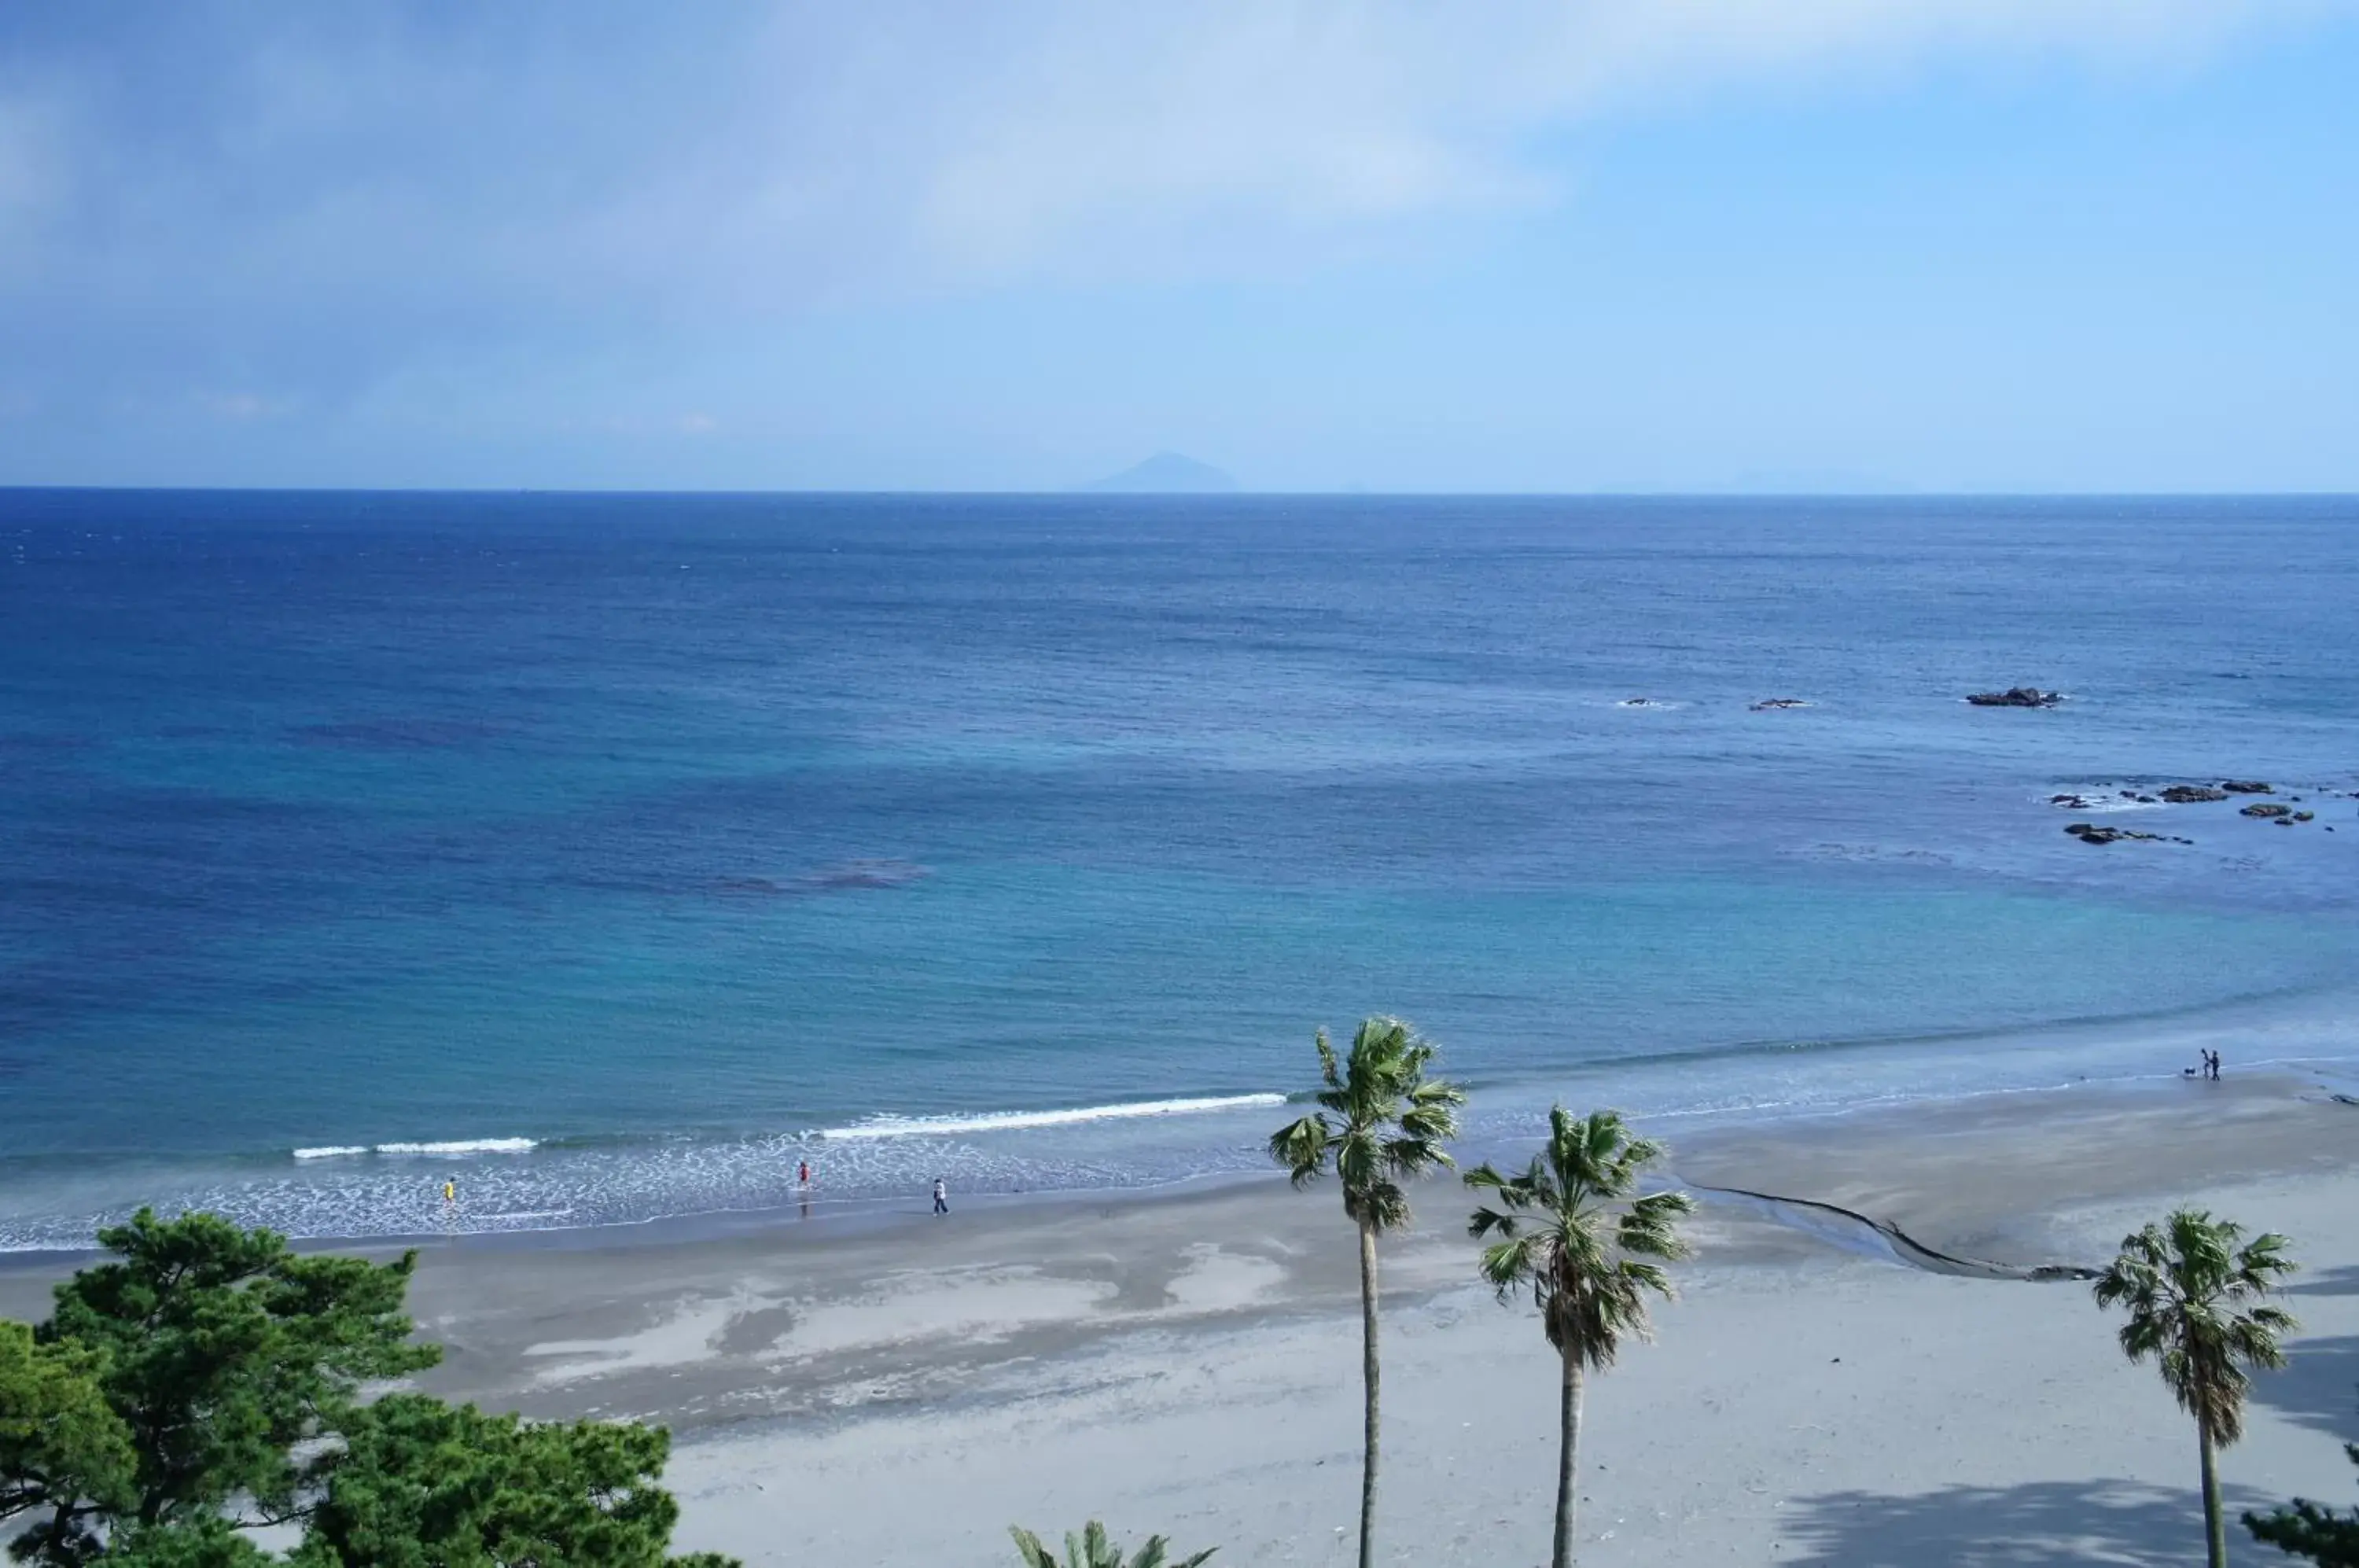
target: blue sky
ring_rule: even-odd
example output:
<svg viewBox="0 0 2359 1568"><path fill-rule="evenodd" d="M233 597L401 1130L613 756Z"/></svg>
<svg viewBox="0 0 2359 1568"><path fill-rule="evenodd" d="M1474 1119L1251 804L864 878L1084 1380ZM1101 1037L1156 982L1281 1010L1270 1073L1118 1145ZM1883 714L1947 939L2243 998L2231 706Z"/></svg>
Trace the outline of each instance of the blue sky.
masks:
<svg viewBox="0 0 2359 1568"><path fill-rule="evenodd" d="M1480 7L1257 3L598 5L190 4L0 7L0 484L1060 489L1169 448L1225 467L1251 488L1419 490L2359 490L2359 4L2268 0L1505 0Z"/></svg>

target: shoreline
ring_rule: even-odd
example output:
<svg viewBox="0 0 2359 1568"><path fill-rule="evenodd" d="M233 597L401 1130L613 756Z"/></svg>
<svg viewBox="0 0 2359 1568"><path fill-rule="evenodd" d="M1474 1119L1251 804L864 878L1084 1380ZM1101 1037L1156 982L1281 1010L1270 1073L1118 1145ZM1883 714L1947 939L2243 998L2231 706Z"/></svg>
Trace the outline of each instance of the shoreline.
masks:
<svg viewBox="0 0 2359 1568"><path fill-rule="evenodd" d="M1744 1241L1737 1253L1785 1257L1794 1245L1888 1258L1898 1267L1992 1279L2044 1279L2091 1267L2049 1220L2059 1210L2170 1191L2191 1168L2212 1182L2272 1180L2359 1164L2359 1104L2338 1102L2307 1075L2256 1071L2216 1083L2164 1079L2086 1083L1764 1116L1632 1120L1671 1147L1661 1179L1696 1192L1715 1224ZM1277 1239L1272 1256L1319 1245L1327 1203L1295 1192L1274 1168L1149 1186L954 1195L949 1223L932 1217L923 1193L854 1204L793 1206L552 1230L302 1240L299 1247L379 1256L417 1249L421 1289L448 1279L462 1298L507 1274L592 1279L607 1269L647 1285L682 1269L714 1277L745 1266L847 1275L933 1250L946 1236L965 1267L999 1255L1022 1260L1053 1253L1058 1238L1105 1227L1100 1253L1120 1251L1124 1236L1190 1237L1212 1246L1228 1234L1258 1229ZM0 1315L26 1317L51 1282L102 1255L82 1249L0 1256ZM1930 1171L1977 1163L1961 1152L1985 1144L2018 1149L2015 1171L1976 1171L1962 1186L1931 1179ZM1429 1181L1415 1199L1421 1211L1458 1204L1455 1181ZM1422 1222L1404 1244L1451 1251L1456 1239ZM1462 1164L1521 1157L1517 1149L1460 1149Z"/></svg>
<svg viewBox="0 0 2359 1568"><path fill-rule="evenodd" d="M293 1234L299 1249L386 1252L441 1247L520 1251L671 1246L822 1225L830 1235L859 1233L925 1216L927 1200L917 1191L831 1196L815 1185L808 1198L573 1224L473 1230L445 1226L367 1233ZM2182 1074L2148 1073L1896 1093L1831 1104L1772 1102L1652 1112L1621 1107L1660 1137L1709 1145L1812 1122L2083 1094L2136 1097L2181 1092L2190 1085ZM1246 1159L1231 1167L1164 1180L1006 1190L953 1187L958 1204L970 1212L1093 1203L1156 1203L1274 1180L1274 1170ZM1506 1130L1480 1123L1521 1120L1537 1128L1549 1100L1582 1100L1579 1084L1628 1069L1715 1058L1710 1052L1636 1063L1610 1062L1572 1070L1552 1094L1539 1080L1484 1084L1472 1113L1478 1127L1460 1143L1468 1163L1502 1157L1527 1129ZM2359 1104L2359 1048L2345 1059L2242 1057L2220 1089L2297 1080L2310 1090ZM2170 1040L2144 1042L2148 1056L2225 1040L2246 1049L2255 1042L2234 1032L2256 1027L2242 1006L2203 1010L2204 1026ZM100 1256L92 1246L0 1247L0 1279ZM2120 1021L2108 1019L1962 1038L2010 1042L2026 1051L2059 1034L2102 1031ZM1790 1055L1797 1048L1777 1046L1752 1053L1760 1059ZM1284 1104L1255 1109L1258 1115L1283 1115ZM1595 1095L1595 1104L1615 1104L1614 1095ZM1838 1044L1821 1050L1876 1049Z"/></svg>
<svg viewBox="0 0 2359 1568"><path fill-rule="evenodd" d="M287 1234L306 1247L393 1247L502 1236L521 1247L577 1245L556 1237L692 1236L793 1222L801 1204L790 1173L808 1156L820 1177L810 1199L834 1225L896 1206L944 1173L969 1202L1088 1200L1113 1194L1155 1194L1255 1177L1266 1169L1259 1144L1293 1094L1265 1092L944 1116L961 1130L929 1135L928 1117L891 1117L880 1135L830 1138L824 1127L799 1132L458 1139L448 1155L414 1155L419 1142L331 1160L274 1155L24 1156L11 1161L14 1205L0 1209L0 1273L91 1252L88 1225L152 1203L162 1213L201 1207ZM1615 1106L1673 1132L2105 1083L2131 1091L2176 1082L2164 1064L2184 1064L2206 1048L2223 1051L2235 1075L2277 1070L2318 1074L2359 1096L2359 985L2336 982L2234 997L2202 1006L1945 1032L1841 1040L1756 1040L1494 1076L1474 1074L1463 1146L1481 1160L1531 1135L1552 1100ZM463 1211L451 1225L438 1199L445 1174L458 1177ZM1156 1116L1138 1113L1145 1105L1190 1106Z"/></svg>
<svg viewBox="0 0 2359 1568"><path fill-rule="evenodd" d="M200 1181L168 1157L125 1157L62 1167L84 1201L0 1217L0 1231L49 1229L103 1194L103 1214L122 1219L145 1202L168 1214L201 1207L287 1234L305 1249L462 1247L532 1250L668 1245L815 1223L834 1230L862 1230L904 1218L938 1171L949 1174L958 1202L971 1208L1110 1202L1153 1203L1266 1177L1261 1140L1295 1097L1220 1096L1236 1105L1147 1116L1126 1111L1076 1122L1071 1111L1021 1112L1023 1127L927 1137L921 1120L882 1136L825 1139L819 1135L549 1141L520 1152L481 1138L473 1158L371 1154L349 1161L220 1157L232 1180ZM2359 1100L2359 985L2338 984L2277 992L2186 1009L1937 1035L1712 1047L1677 1054L1574 1065L1549 1074L1474 1080L1461 1149L1470 1160L1501 1157L1537 1133L1550 1102L1610 1105L1681 1143L1829 1116L2031 1098L2080 1089L2134 1095L2179 1092L2185 1080L2156 1064L2187 1062L2206 1048L2224 1052L2233 1082L2288 1073ZM523 1188L603 1178L580 1161L644 1177L641 1196L664 1192L664 1170L637 1164L642 1155L725 1171L713 1202L630 1215L549 1218L514 1214ZM308 1213L342 1206L353 1190L332 1187L337 1175L400 1193L403 1223L366 1228L300 1224ZM94 1245L0 1243L0 1279L96 1256ZM436 1200L445 1173L456 1175L465 1208L451 1225ZM922 1175L876 1186L870 1160L881 1154ZM807 1205L788 1178L804 1156L819 1169ZM1158 1163L1187 1167L1163 1176Z"/></svg>

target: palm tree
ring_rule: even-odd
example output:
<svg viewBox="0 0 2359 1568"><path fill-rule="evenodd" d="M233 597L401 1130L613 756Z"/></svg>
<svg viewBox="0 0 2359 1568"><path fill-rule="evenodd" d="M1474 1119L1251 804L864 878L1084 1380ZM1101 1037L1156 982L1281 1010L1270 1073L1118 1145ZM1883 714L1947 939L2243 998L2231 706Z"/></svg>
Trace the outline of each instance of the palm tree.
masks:
<svg viewBox="0 0 2359 1568"><path fill-rule="evenodd" d="M2244 1227L2200 1210L2180 1209L2124 1238L2119 1254L2095 1283L2094 1297L2102 1309L2123 1304L2129 1314L2118 1338L2133 1362L2156 1357L2163 1379L2197 1424L2210 1568L2225 1568L2226 1547L2214 1453L2239 1441L2250 1366L2274 1369L2286 1364L2278 1337L2299 1326L2289 1312L2265 1303L2279 1280L2299 1268L2285 1253L2288 1238L2268 1232L2240 1247Z"/></svg>
<svg viewBox="0 0 2359 1568"><path fill-rule="evenodd" d="M1111 1542L1101 1521L1090 1520L1079 1537L1069 1531L1065 1535L1066 1553L1061 1565L1035 1534L1019 1527L1009 1528L1026 1568L1200 1568L1218 1549L1210 1549L1178 1562L1167 1562L1168 1539L1159 1535L1151 1537L1126 1563L1119 1549Z"/></svg>
<svg viewBox="0 0 2359 1568"><path fill-rule="evenodd" d="M1324 1086L1314 1098L1321 1109L1279 1129L1268 1141L1271 1158L1288 1169L1295 1187L1304 1187L1332 1172L1340 1181L1346 1214L1357 1226L1364 1332L1364 1441L1359 1568L1372 1568L1374 1508L1378 1466L1379 1377L1376 1237L1407 1223L1410 1212L1403 1182L1452 1163L1443 1145L1457 1133L1456 1108L1465 1101L1462 1089L1425 1074L1436 1049L1398 1018L1373 1016L1361 1024L1341 1066L1323 1029L1315 1037Z"/></svg>
<svg viewBox="0 0 2359 1568"><path fill-rule="evenodd" d="M1477 1208L1469 1227L1477 1239L1497 1238L1482 1253L1481 1270L1505 1303L1520 1286L1528 1286L1549 1341L1560 1357L1560 1455L1552 1558L1553 1568L1568 1568L1572 1560L1579 1437L1585 1372L1612 1366L1625 1337L1649 1338L1647 1291L1671 1300L1671 1283L1658 1261L1685 1258L1692 1249L1676 1232L1676 1222L1695 1207L1688 1194L1673 1191L1633 1198L1639 1178L1665 1153L1659 1143L1631 1136L1618 1112L1603 1110L1577 1120L1560 1105L1551 1107L1549 1138L1522 1175L1506 1177L1487 1163L1465 1174L1468 1186L1495 1192L1503 1209Z"/></svg>

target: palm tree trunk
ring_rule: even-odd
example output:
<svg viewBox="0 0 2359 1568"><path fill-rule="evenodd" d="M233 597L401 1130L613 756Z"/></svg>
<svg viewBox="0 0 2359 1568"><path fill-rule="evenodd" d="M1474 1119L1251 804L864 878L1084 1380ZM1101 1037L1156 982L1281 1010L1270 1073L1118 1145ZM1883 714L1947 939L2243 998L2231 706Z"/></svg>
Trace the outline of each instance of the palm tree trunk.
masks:
<svg viewBox="0 0 2359 1568"><path fill-rule="evenodd" d="M2207 1539L2207 1557L2209 1568L2226 1568L2226 1541L2215 1462L2214 1445L2208 1424L2199 1419L2198 1425L2201 1468L2201 1485Z"/></svg>
<svg viewBox="0 0 2359 1568"><path fill-rule="evenodd" d="M1376 1247L1375 1230L1364 1223L1360 1228L1360 1266L1364 1316L1364 1472L1359 1542L1359 1568L1373 1568L1373 1532L1378 1463L1379 1370L1377 1334L1378 1324Z"/></svg>
<svg viewBox="0 0 2359 1568"><path fill-rule="evenodd" d="M1573 1559L1573 1534L1577 1505L1578 1451L1583 1392L1583 1374L1579 1356L1570 1348L1562 1352L1560 1472L1552 1554L1552 1568L1571 1568Z"/></svg>

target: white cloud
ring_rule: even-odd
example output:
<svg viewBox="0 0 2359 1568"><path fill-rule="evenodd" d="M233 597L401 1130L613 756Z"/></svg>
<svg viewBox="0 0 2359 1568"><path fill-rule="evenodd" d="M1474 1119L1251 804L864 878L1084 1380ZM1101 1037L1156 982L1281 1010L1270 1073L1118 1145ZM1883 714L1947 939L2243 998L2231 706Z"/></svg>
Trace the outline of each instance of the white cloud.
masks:
<svg viewBox="0 0 2359 1568"><path fill-rule="evenodd" d="M1718 92L1837 86L1934 66L2064 63L2132 74L2187 69L2247 30L2309 21L2327 6L2274 0L1508 0L1479 6L1260 1L1177 5L1044 5L943 14L951 31L990 18L944 56L959 67L948 79L923 69L867 84L853 111L894 124L862 197L876 205L851 228L881 247L870 264L940 280L1049 272L1161 271L1204 263L1257 259L1402 219L1527 206L1557 193L1538 142L1561 127L1619 114L1659 112Z"/></svg>
<svg viewBox="0 0 2359 1568"><path fill-rule="evenodd" d="M1561 197L1549 140L1568 126L1740 93L1844 90L1949 64L2089 68L2136 73L2186 69L2245 33L2353 10L2335 0L1506 0L1480 5L1276 0L830 4L779 8L512 6L410 13L354 7L166 7L110 27L103 8L0 59L0 324L125 336L125 352L204 363L190 380L357 394L416 355L479 353L503 343L647 341L821 304L1019 284L1303 269L1431 225L1527 210Z"/></svg>

